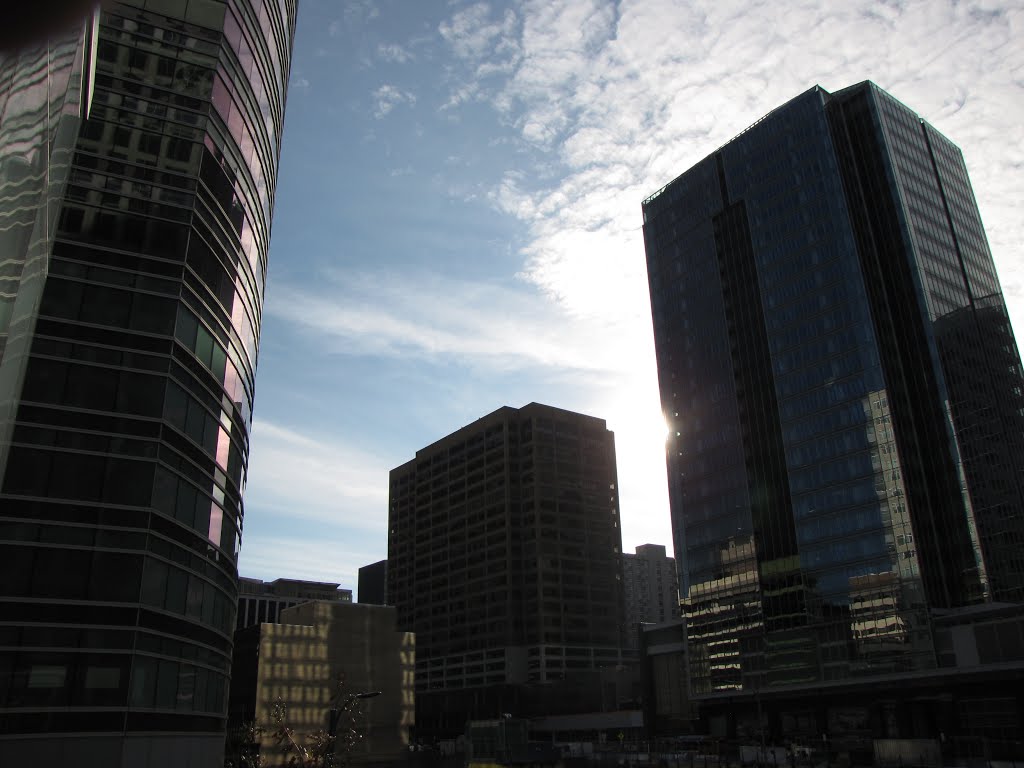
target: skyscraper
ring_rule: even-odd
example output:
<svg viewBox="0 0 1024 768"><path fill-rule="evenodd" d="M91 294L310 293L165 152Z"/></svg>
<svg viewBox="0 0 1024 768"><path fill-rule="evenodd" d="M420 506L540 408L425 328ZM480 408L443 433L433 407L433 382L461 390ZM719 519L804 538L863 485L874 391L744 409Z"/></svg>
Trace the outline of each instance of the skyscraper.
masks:
<svg viewBox="0 0 1024 768"><path fill-rule="evenodd" d="M84 764L119 766L213 765L221 760L238 579L237 570L257 341L295 14L295 0L130 0L107 7L87 36L5 58L0 81L0 219L4 226L0 307L0 601L0 764ZM44 100L68 93L58 125Z"/></svg>
<svg viewBox="0 0 1024 768"><path fill-rule="evenodd" d="M673 530L689 637L693 693L707 695L901 674L937 666L931 623L937 613L992 601L1024 602L1024 393L1019 355L962 156L957 147L897 100L869 82L831 94L816 86L774 111L644 202L644 228L662 404L672 429L667 452Z"/></svg>
<svg viewBox="0 0 1024 768"><path fill-rule="evenodd" d="M534 403L519 409L503 407L423 449L411 461L391 471L387 579L387 599L398 609L398 629L416 632L417 728L462 730L467 716L492 717L514 708L509 697L480 695L475 701L453 697L442 703L445 692L551 682L578 671L621 662L622 622L621 548L614 439L604 420Z"/></svg>

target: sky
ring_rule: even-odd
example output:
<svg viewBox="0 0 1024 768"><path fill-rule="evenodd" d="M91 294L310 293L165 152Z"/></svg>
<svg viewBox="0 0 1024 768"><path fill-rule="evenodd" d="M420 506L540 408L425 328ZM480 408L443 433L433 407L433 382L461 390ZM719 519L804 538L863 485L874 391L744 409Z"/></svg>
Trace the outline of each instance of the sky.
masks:
<svg viewBox="0 0 1024 768"><path fill-rule="evenodd" d="M518 407L535 401L604 418L615 433L624 552L648 542L671 546L664 454L665 425L660 412L642 232L642 201L780 104L817 84L830 92L870 78L962 147L1016 331L1024 330L1024 3L989 0L734 2L730 0L556 0L497 2L378 0L301 0L290 80L259 358L240 572L247 577L323 580L356 590L358 568L387 556L388 473L431 443L503 405Z"/></svg>

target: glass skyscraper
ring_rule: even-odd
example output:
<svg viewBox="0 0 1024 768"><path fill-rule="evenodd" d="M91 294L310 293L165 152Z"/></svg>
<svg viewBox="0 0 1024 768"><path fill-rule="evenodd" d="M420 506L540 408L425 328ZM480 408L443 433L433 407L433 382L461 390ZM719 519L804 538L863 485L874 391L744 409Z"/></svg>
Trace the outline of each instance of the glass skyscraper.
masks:
<svg viewBox="0 0 1024 768"><path fill-rule="evenodd" d="M830 94L816 86L775 110L644 202L644 230L662 404L672 430L667 452L672 522L689 642L691 686L698 697L911 673L938 665L931 624L934 613L988 603L1024 603L1024 391L1019 354L961 153L949 140L872 82Z"/></svg>
<svg viewBox="0 0 1024 768"><path fill-rule="evenodd" d="M238 580L236 562L241 533L253 385L270 228L296 9L295 0L131 0L110 5L77 36L3 57L0 67L0 481L0 765L206 766L221 763Z"/></svg>

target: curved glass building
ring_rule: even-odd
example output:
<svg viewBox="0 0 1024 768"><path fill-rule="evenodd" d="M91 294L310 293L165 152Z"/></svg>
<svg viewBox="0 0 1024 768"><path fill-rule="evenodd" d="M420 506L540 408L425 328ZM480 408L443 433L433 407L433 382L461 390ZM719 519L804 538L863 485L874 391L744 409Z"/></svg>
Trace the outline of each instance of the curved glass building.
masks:
<svg viewBox="0 0 1024 768"><path fill-rule="evenodd" d="M0 519L0 762L4 765L206 766L221 763L249 435L264 282L296 8L296 0L134 0L113 5L68 41L7 57L0 65Z"/></svg>

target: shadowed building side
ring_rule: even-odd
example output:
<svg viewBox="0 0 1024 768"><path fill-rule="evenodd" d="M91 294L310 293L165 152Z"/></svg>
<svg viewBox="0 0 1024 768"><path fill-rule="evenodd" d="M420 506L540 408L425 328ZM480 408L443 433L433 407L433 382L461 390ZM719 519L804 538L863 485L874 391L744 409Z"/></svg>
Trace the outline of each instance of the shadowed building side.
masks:
<svg viewBox="0 0 1024 768"><path fill-rule="evenodd" d="M105 4L95 28L95 75L82 92L92 91L91 111L65 147L61 127L34 149L9 142L38 108L38 87L60 92L64 58L58 51L24 83L28 53L7 59L0 69L4 179L20 160L50 162L52 188L34 201L36 222L19 280L1 279L0 317L15 291L0 372L0 764L81 762L126 767L207 765L222 758L249 438L263 291L296 8L294 0L128 0ZM0 194L0 220L17 219L29 196ZM58 143L68 163L64 188L56 189Z"/></svg>
<svg viewBox="0 0 1024 768"><path fill-rule="evenodd" d="M387 597L398 609L398 627L417 633L417 728L423 738L452 737L462 732L466 719L495 717L512 710L519 714L531 696L516 687L531 684L542 686L585 671L621 664L623 636L621 549L614 437L601 419L533 403L518 409L504 407L417 452L415 459L391 471Z"/></svg>

